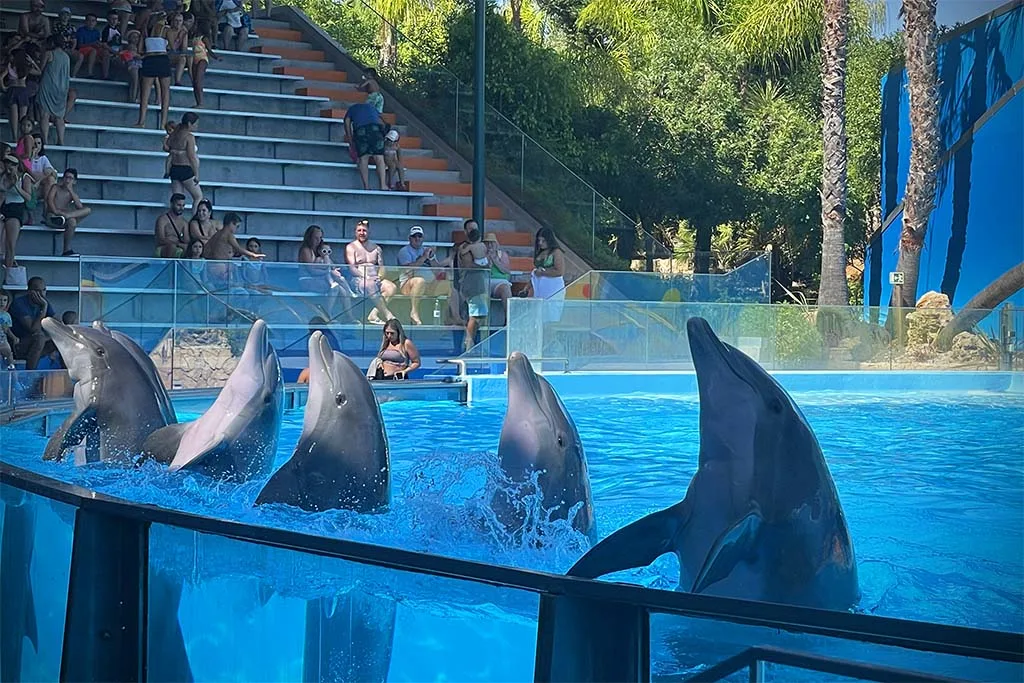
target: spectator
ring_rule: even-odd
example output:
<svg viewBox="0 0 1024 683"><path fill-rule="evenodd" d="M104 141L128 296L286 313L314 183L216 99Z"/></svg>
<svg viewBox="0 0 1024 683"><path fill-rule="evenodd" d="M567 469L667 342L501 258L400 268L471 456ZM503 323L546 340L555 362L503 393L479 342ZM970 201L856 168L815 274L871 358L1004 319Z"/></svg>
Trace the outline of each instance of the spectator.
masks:
<svg viewBox="0 0 1024 683"><path fill-rule="evenodd" d="M187 112L182 115L180 124L174 128L165 141L164 148L168 153L169 165L169 174L172 192L177 193L189 192L193 200L193 207L197 207L203 196L202 190L199 184L199 163L194 135L193 131L197 128L198 116L193 112Z"/></svg>
<svg viewBox="0 0 1024 683"><path fill-rule="evenodd" d="M213 214L212 203L207 199L202 199L195 206L195 212L188 225L188 232L191 240L200 242L203 246L222 227L219 221L213 219Z"/></svg>
<svg viewBox="0 0 1024 683"><path fill-rule="evenodd" d="M203 108L203 103L205 74L211 57L217 60L222 59L214 51L213 47L214 43L213 39L204 32L198 18L191 32L192 38L191 42L192 50L192 56L189 68L196 108ZM193 0L193 4L197 3L201 0Z"/></svg>
<svg viewBox="0 0 1024 683"><path fill-rule="evenodd" d="M384 266L382 250L379 246L369 240L369 221L363 220L356 224L356 239L346 246L346 259L352 279L352 289L371 300L375 308L368 314L368 321L375 324L380 324L394 316L387 307L387 301L397 292L394 283L381 279Z"/></svg>
<svg viewBox="0 0 1024 683"><path fill-rule="evenodd" d="M387 188L384 161L384 135L383 120L375 107L367 103L357 103L349 106L346 112L344 121L346 141L355 146L358 167L364 191L369 189L368 172L369 159L373 158L381 189Z"/></svg>
<svg viewBox="0 0 1024 683"><path fill-rule="evenodd" d="M127 32L125 45L119 54L120 59L128 72L129 82L128 103L135 103L139 97L139 74L142 64L142 33L134 29Z"/></svg>
<svg viewBox="0 0 1024 683"><path fill-rule="evenodd" d="M34 196L45 198L53 185L57 182L58 172L52 165L45 153L42 135L34 132L32 136L33 142L29 159L28 172L35 187Z"/></svg>
<svg viewBox="0 0 1024 683"><path fill-rule="evenodd" d="M488 232L484 238L484 242L487 249L487 255L490 265L490 272L489 281L491 298L500 300L502 307L504 319L503 326L507 321L508 300L511 296L511 277L510 259L507 253L499 247L497 236L494 232Z"/></svg>
<svg viewBox="0 0 1024 683"><path fill-rule="evenodd" d="M379 86L375 70L369 68L361 77L361 82L358 88L367 93L366 102L374 107L378 113L383 113L384 107L384 98Z"/></svg>
<svg viewBox="0 0 1024 683"><path fill-rule="evenodd" d="M46 224L50 227L56 229L64 229L62 256L72 256L77 255L72 248L72 241L77 227L80 222L91 214L91 209L83 205L74 188L78 178L78 171L73 168L69 168L64 171L61 180L50 189L46 197Z"/></svg>
<svg viewBox="0 0 1024 683"><path fill-rule="evenodd" d="M309 320L309 335L311 336L313 332L319 331L323 334L332 350L341 351L342 347L332 330L329 329L327 320L320 316L315 316ZM309 379L309 368L307 365L300 373L297 379L297 383L308 383Z"/></svg>
<svg viewBox="0 0 1024 683"><path fill-rule="evenodd" d="M71 74L71 78L77 78L83 61L87 60L87 74L89 78L93 78L95 64L98 57L102 57L101 32L97 27L97 16L93 13L88 13L85 18L85 23L77 29L76 36L77 48L75 52L75 63Z"/></svg>
<svg viewBox="0 0 1024 683"><path fill-rule="evenodd" d="M204 243L197 239L193 239L188 246L184 258L191 260L199 260L203 259Z"/></svg>
<svg viewBox="0 0 1024 683"><path fill-rule="evenodd" d="M52 30L50 35L58 37L60 41L59 47L65 50L74 51L77 46L76 39L76 30L71 23L72 10L68 7L62 7L57 18L51 25Z"/></svg>
<svg viewBox="0 0 1024 683"><path fill-rule="evenodd" d="M438 264L433 247L424 246L424 232L421 226L415 225L409 231L409 244L402 247L398 254L398 261L399 265L408 267L401 273L399 280L402 294L411 297L411 309L410 318L414 324L421 325L422 321L419 315L419 302L428 284L435 282L435 273L431 269Z"/></svg>
<svg viewBox="0 0 1024 683"><path fill-rule="evenodd" d="M244 263L242 267L242 274L244 282L248 286L262 287L266 285L265 264L262 258L254 258L242 255L242 259ZM254 237L249 237L245 244L245 249L249 252L255 254L263 254L262 246L259 240Z"/></svg>
<svg viewBox="0 0 1024 683"><path fill-rule="evenodd" d="M70 58L62 45L63 37L59 35L53 35L48 39L46 53L44 57L40 87L37 96L37 105L40 111L40 123L43 142L47 141L51 122L55 123L57 135L57 145L64 146L66 117L71 96L69 68Z"/></svg>
<svg viewBox="0 0 1024 683"><path fill-rule="evenodd" d="M396 319L391 319L386 322L383 329L383 337L381 347L378 354L371 363L367 373L368 379L377 380L403 380L420 367L420 355L416 346L406 335L400 322Z"/></svg>
<svg viewBox="0 0 1024 683"><path fill-rule="evenodd" d="M19 342L15 350L15 357L26 361L26 370L36 370L40 360L44 355L48 355L55 350L54 342L50 341L41 326L41 321L46 317L56 316L54 310L46 298L46 284L42 277L35 276L28 280L26 293L16 298L11 306L12 330Z"/></svg>
<svg viewBox="0 0 1024 683"><path fill-rule="evenodd" d="M143 8L136 12L134 18L133 23L136 28L142 32L143 39L151 35L150 30L155 20L164 17L161 0L148 0Z"/></svg>
<svg viewBox="0 0 1024 683"><path fill-rule="evenodd" d="M489 311L489 300L488 273L489 262L486 246L482 243L479 229L474 221L473 226L467 230L467 241L460 246L457 256L461 273L460 286L460 293L467 300L468 312L464 348L467 352L474 346L476 333L482 321L487 318Z"/></svg>
<svg viewBox="0 0 1024 683"><path fill-rule="evenodd" d="M0 357L2 357L7 370L12 370L15 368L14 361L13 348L17 347L19 340L12 330L12 320L9 310L11 303L11 299L10 295L6 290L0 289Z"/></svg>
<svg viewBox="0 0 1024 683"><path fill-rule="evenodd" d="M111 62L119 59L119 55L122 49L122 32L121 15L117 10L111 9L107 15L107 24L101 32L100 41L100 54L102 79L108 80ZM127 29L126 24L123 29Z"/></svg>
<svg viewBox="0 0 1024 683"><path fill-rule="evenodd" d="M251 25L251 19L245 11L242 0L217 0L218 28L221 34L222 48L228 50L245 51L248 38L248 32Z"/></svg>
<svg viewBox="0 0 1024 683"><path fill-rule="evenodd" d="M195 17L196 21L195 28L196 34L203 37L205 45L209 49L216 43L217 31L217 12L215 4L215 0L192 0L190 7L192 13ZM195 81L195 74L192 74L193 82Z"/></svg>
<svg viewBox="0 0 1024 683"><path fill-rule="evenodd" d="M169 24L165 36L168 41L168 53L173 76L173 86L179 86L184 73L189 45L188 32L184 27L184 20L181 13L177 12L170 15Z"/></svg>
<svg viewBox="0 0 1024 683"><path fill-rule="evenodd" d="M141 83L139 120L134 127L145 128L150 93L155 81L158 85L158 93L160 104L159 128L166 128L170 95L170 83L171 69L168 51L168 42L164 35L165 24L159 17L150 29L149 35L143 39L143 57L140 71Z"/></svg>
<svg viewBox="0 0 1024 683"><path fill-rule="evenodd" d="M23 138L26 133L20 126L26 118L29 122L28 134L32 131L32 123L28 116L33 94L30 89L28 81L31 75L41 75L41 69L26 50L18 50L12 57L12 63L4 75L7 90L6 97L8 104L9 123L12 133L12 137L17 138L20 130Z"/></svg>
<svg viewBox="0 0 1024 683"><path fill-rule="evenodd" d="M51 25L49 20L43 13L45 8L45 4L44 0L32 0L30 4L30 12L21 15L19 22L19 26L18 33L26 39L34 42L38 44L43 44L45 40L51 33Z"/></svg>
<svg viewBox="0 0 1024 683"><path fill-rule="evenodd" d="M179 192L170 197L169 206L170 210L161 215L156 221L154 230L156 241L156 249L155 254L157 258L180 258L184 256L189 243L187 238L189 226L187 221L183 217L185 202L185 196Z"/></svg>
<svg viewBox="0 0 1024 683"><path fill-rule="evenodd" d="M542 227L537 232L535 237L534 268L531 275L529 295L534 297L548 300L544 307L543 322L554 322L560 320L565 297L564 266L564 254L558 246L553 232L550 228Z"/></svg>
<svg viewBox="0 0 1024 683"><path fill-rule="evenodd" d="M119 19L118 27L122 33L127 33L132 19L133 12L133 8L130 0L110 0L109 4L110 10L118 13Z"/></svg>
<svg viewBox="0 0 1024 683"><path fill-rule="evenodd" d="M77 312L72 310L67 310L62 313L61 319L63 324L70 326L79 324L79 317Z"/></svg>
<svg viewBox="0 0 1024 683"><path fill-rule="evenodd" d="M399 141L400 135L396 129L390 129L385 136L384 153L384 160L386 169L385 176L387 188L401 191L408 191L408 186L405 177L405 171Z"/></svg>
<svg viewBox="0 0 1024 683"><path fill-rule="evenodd" d="M204 244L203 257L208 260L229 260L237 256L243 256L252 259L263 259L265 254L250 251L239 244L235 235L237 229L241 223L241 219L236 213L229 213L224 216L223 226Z"/></svg>
<svg viewBox="0 0 1024 683"><path fill-rule="evenodd" d="M0 189L3 193L3 203L0 207L0 213L4 218L4 264L7 269L17 266L16 259L16 247L21 228L25 224L27 212L26 203L32 196L32 188L31 177L23 169L21 162L11 152L10 147L5 144L0 147L0 153L3 153L2 161L3 167L0 173Z"/></svg>

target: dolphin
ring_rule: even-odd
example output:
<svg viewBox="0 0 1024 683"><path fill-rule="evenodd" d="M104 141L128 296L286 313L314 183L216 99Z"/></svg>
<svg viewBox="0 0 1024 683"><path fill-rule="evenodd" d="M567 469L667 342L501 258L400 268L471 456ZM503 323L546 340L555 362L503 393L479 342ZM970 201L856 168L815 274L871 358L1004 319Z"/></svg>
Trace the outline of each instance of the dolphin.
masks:
<svg viewBox="0 0 1024 683"><path fill-rule="evenodd" d="M721 596L845 611L856 604L860 596L854 552L843 509L820 446L804 415L781 386L755 362L735 348L720 341L704 318L690 318L686 326L699 389L700 452L698 468L682 501L621 528L591 549L569 571L569 575L593 578L612 572L647 565L664 553L675 552L680 560L680 589Z"/></svg>
<svg viewBox="0 0 1024 683"><path fill-rule="evenodd" d="M145 369L135 360L131 351L107 332L83 326L68 326L53 318L44 318L42 327L54 342L66 363L71 378L75 381L73 411L49 440L44 451L44 460L59 460L70 450L75 450L76 465L103 460L129 460L141 452L145 439L153 432L166 426L173 413L167 414L168 401L165 392L156 392ZM76 448L84 442L85 449Z"/></svg>
<svg viewBox="0 0 1024 683"><path fill-rule="evenodd" d="M310 378L302 432L291 458L273 475L257 497L255 504L284 503L314 512L331 509L348 509L360 512L372 512L387 506L390 501L390 467L388 443L379 404L365 375L351 359L333 350L323 332L314 331L308 341Z"/></svg>
<svg viewBox="0 0 1024 683"><path fill-rule="evenodd" d="M592 496L585 453L576 426L564 405L548 381L535 373L526 355L515 350L509 357L507 363L507 381L508 403L499 441L498 454L501 469L511 481L519 484L527 482L535 471L543 497L542 508L552 511L552 519L566 519L573 508L578 508L572 521L575 529L594 540L596 529ZM516 500L505 491L497 491L491 502L491 507L502 524L509 529L520 529L524 522L525 509L522 500Z"/></svg>
<svg viewBox="0 0 1024 683"><path fill-rule="evenodd" d="M101 321L97 320L92 323L93 328L108 334L126 349L146 375L167 424L173 424L177 423L176 415L172 406L169 395L150 356L142 349L134 339L118 330L109 328Z"/></svg>
<svg viewBox="0 0 1024 683"><path fill-rule="evenodd" d="M283 390L279 360L269 341L266 323L258 318L252 326L238 364L208 410L196 420L167 426L154 432L146 439L143 449L145 455L168 465L171 472L186 468L223 480L245 481L268 474L272 467L277 445L283 408Z"/></svg>

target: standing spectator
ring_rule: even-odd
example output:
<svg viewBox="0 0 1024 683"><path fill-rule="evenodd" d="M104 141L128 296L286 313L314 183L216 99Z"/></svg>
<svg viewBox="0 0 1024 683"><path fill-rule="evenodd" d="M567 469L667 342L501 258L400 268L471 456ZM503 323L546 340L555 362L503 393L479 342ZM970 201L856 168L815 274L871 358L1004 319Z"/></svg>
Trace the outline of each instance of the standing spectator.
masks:
<svg viewBox="0 0 1024 683"><path fill-rule="evenodd" d="M76 255L72 248L72 240L79 222L91 214L91 209L83 205L74 188L78 178L78 171L73 168L67 168L58 183L51 187L46 197L46 223L49 227L64 230L62 256L72 256Z"/></svg>
<svg viewBox="0 0 1024 683"><path fill-rule="evenodd" d="M12 138L18 138L20 122L28 118L32 97L28 81L30 76L41 74L41 69L26 50L19 50L12 57L13 64L4 75L8 105L9 123L12 133ZM29 132L31 132L31 119L29 119Z"/></svg>
<svg viewBox="0 0 1024 683"><path fill-rule="evenodd" d="M398 264L407 268L402 271L399 280L402 294L411 297L411 308L410 319L416 325L421 325L422 321L419 314L419 302L428 284L435 281L435 273L431 268L437 265L434 247L424 246L424 232L421 226L415 225L409 231L409 244L402 247L398 254Z"/></svg>
<svg viewBox="0 0 1024 683"><path fill-rule="evenodd" d="M43 13L45 8L45 4L44 0L32 0L30 4L30 12L22 14L19 20L19 26L18 33L25 38L38 44L43 44L45 40L51 33L51 25L49 20Z"/></svg>
<svg viewBox="0 0 1024 683"><path fill-rule="evenodd" d="M382 344L377 356L371 363L367 373L367 378L373 380L403 380L420 367L421 363L419 351L413 342L407 337L401 324L397 319L391 319L384 325Z"/></svg>
<svg viewBox="0 0 1024 683"><path fill-rule="evenodd" d="M166 37L168 41L168 53L173 75L173 86L179 86L183 76L186 64L186 59L188 55L188 33L184 26L183 16L177 12L169 16L170 25L166 31Z"/></svg>
<svg viewBox="0 0 1024 683"><path fill-rule="evenodd" d="M220 56L216 55L213 48L214 42L201 28L201 23L197 20L192 32L192 59L189 68L196 108L203 108L204 83L206 71L208 67L210 58L221 60ZM201 0L193 0L194 4Z"/></svg>
<svg viewBox="0 0 1024 683"><path fill-rule="evenodd" d="M372 105L379 113L383 113L384 107L384 97L380 89L375 70L369 69L362 75L359 89L367 93L366 102Z"/></svg>
<svg viewBox="0 0 1024 683"><path fill-rule="evenodd" d="M503 326L507 321L508 300L511 296L511 277L510 259L507 253L499 247L497 236L494 232L488 232L484 238L484 242L487 249L487 255L490 265L490 274L489 281L491 298L500 300L502 307L504 319Z"/></svg>
<svg viewBox="0 0 1024 683"><path fill-rule="evenodd" d="M21 163L11 152L10 147L5 144L0 147L0 153L3 153L2 161L3 167L0 173L0 191L2 191L3 203L0 207L0 213L4 218L3 228L4 236L4 264L8 269L17 265L16 260L16 247L21 228L25 224L27 213L26 202L32 198L32 185L30 176L25 172Z"/></svg>
<svg viewBox="0 0 1024 683"><path fill-rule="evenodd" d="M111 62L119 59L119 55L122 48L122 34L121 15L117 10L111 9L107 15L107 25L101 32L100 45L101 73L104 80L109 79L109 75Z"/></svg>
<svg viewBox="0 0 1024 683"><path fill-rule="evenodd" d="M168 52L168 41L164 36L165 22L158 18L150 30L150 35L143 40L143 57L140 71L141 83L139 119L135 127L141 128L145 127L150 93L155 82L158 83L158 92L160 103L160 111L159 128L166 128L169 108L171 67Z"/></svg>
<svg viewBox="0 0 1024 683"><path fill-rule="evenodd" d="M249 16L244 10L243 0L217 0L218 28L221 34L222 48L228 50L245 51L248 38L248 32L251 25L251 20Z"/></svg>
<svg viewBox="0 0 1024 683"><path fill-rule="evenodd" d="M219 221L213 219L213 212L212 203L207 199L201 199L195 206L195 211L193 216L189 223L189 236L191 240L200 242L204 246L215 233L222 227Z"/></svg>
<svg viewBox="0 0 1024 683"><path fill-rule="evenodd" d="M489 298L488 275L489 262L486 246L481 242L479 230L474 222L473 227L467 230L467 241L460 246L457 256L461 273L460 286L461 295L466 299L468 307L468 318L464 343L464 349L468 352L475 343L476 332L489 313Z"/></svg>
<svg viewBox="0 0 1024 683"><path fill-rule="evenodd" d="M139 97L139 74L142 64L142 32L134 29L127 32L125 39L125 44L120 52L119 57L128 72L129 80L128 103L135 103Z"/></svg>
<svg viewBox="0 0 1024 683"><path fill-rule="evenodd" d="M192 13L195 17L196 21L195 28L196 34L205 38L204 42L207 48L211 47L216 43L217 31L217 12L215 0L192 0L190 7Z"/></svg>
<svg viewBox="0 0 1024 683"><path fill-rule="evenodd" d="M94 76L94 69L97 58L101 56L101 32L97 27L97 16L93 13L88 13L85 18L85 24L77 29L76 36L77 47L75 53L75 63L71 73L71 78L77 78L83 61L87 59L87 74L90 79Z"/></svg>
<svg viewBox="0 0 1024 683"><path fill-rule="evenodd" d="M6 369L13 370L15 366L14 361L13 349L17 347L19 340L12 330L12 320L9 310L11 303L11 295L0 287L0 355L3 359Z"/></svg>
<svg viewBox="0 0 1024 683"><path fill-rule="evenodd" d="M127 33L133 14L133 8L130 0L110 0L109 4L110 10L118 13L119 19L118 26L122 33Z"/></svg>
<svg viewBox="0 0 1024 683"><path fill-rule="evenodd" d="M375 107L367 103L357 103L349 106L344 119L346 141L355 146L359 172L364 190L369 190L368 167L370 157L373 158L381 189L387 188L384 160L384 133L383 120Z"/></svg>
<svg viewBox="0 0 1024 683"><path fill-rule="evenodd" d="M565 297L564 266L564 254L558 246L553 232L550 228L542 227L537 232L535 238L534 267L531 276L529 295L537 298L546 299L543 314L543 322L556 322L560 320Z"/></svg>
<svg viewBox="0 0 1024 683"><path fill-rule="evenodd" d="M375 324L383 324L384 321L395 317L387 307L387 301L396 293L396 286L391 281L381 279L384 266L382 248L369 240L369 221L363 220L356 224L356 239L346 246L346 261L349 267L353 286L353 290L370 299L375 306L368 316L368 321Z"/></svg>
<svg viewBox="0 0 1024 683"><path fill-rule="evenodd" d="M193 131L197 128L198 115L193 112L186 112L182 117L181 122L168 136L164 144L164 149L169 153L169 173L172 193L182 193L186 191L192 196L194 209L198 207L199 202L204 198L199 182L199 161L196 149L195 137Z"/></svg>
<svg viewBox="0 0 1024 683"><path fill-rule="evenodd" d="M43 278L36 276L27 280L27 292L14 300L10 310L12 321L12 331L19 341L15 351L15 357L26 361L26 370L36 370L41 357L49 354L57 349L41 327L41 321L46 317L55 317L54 310L45 297L46 293L46 285Z"/></svg>
<svg viewBox="0 0 1024 683"><path fill-rule="evenodd" d="M408 186L405 177L405 171L399 142L400 134L396 129L390 129L385 136L384 151L384 158L386 169L386 184L388 188L401 191L408 191Z"/></svg>
<svg viewBox="0 0 1024 683"><path fill-rule="evenodd" d="M154 230L156 242L156 249L155 254L157 258L180 258L184 255L189 244L188 235L188 223L183 216L185 205L185 196L179 192L170 197L169 206L170 210L161 215L156 221Z"/></svg>
<svg viewBox="0 0 1024 683"><path fill-rule="evenodd" d="M65 118L68 112L68 104L70 97L70 59L62 44L65 39L59 35L52 35L47 42L47 51L44 57L40 87L37 97L37 103L41 113L40 124L43 142L47 141L51 122L55 124L57 136L57 144L63 147L65 134Z"/></svg>

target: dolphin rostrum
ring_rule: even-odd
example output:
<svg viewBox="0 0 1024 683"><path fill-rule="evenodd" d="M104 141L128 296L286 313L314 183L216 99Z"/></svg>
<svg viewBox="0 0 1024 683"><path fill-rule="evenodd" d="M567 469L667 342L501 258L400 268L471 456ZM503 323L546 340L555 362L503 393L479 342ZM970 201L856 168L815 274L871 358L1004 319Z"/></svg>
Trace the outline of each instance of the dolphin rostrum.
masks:
<svg viewBox="0 0 1024 683"><path fill-rule="evenodd" d="M542 508L551 511L552 519L566 519L574 507L573 527L592 539L596 531L593 504L586 457L576 426L564 405L548 381L534 372L529 360L524 354L516 351L509 355L507 363L507 381L508 403L499 441L498 453L501 469L514 484L526 483L536 472L539 487L543 495ZM526 511L522 501L512 496L506 491L498 491L492 499L491 507L506 529L522 528Z"/></svg>
<svg viewBox="0 0 1024 683"><path fill-rule="evenodd" d="M166 392L157 392L147 372L134 358L132 351L106 331L82 326L68 326L53 318L45 318L42 322L43 329L55 343L74 382L74 406L71 414L50 438L44 451L44 460L60 459L70 450L76 450L76 464L106 460L131 460L140 453L147 437L173 420L173 410L168 416ZM75 449L84 442L84 449Z"/></svg>
<svg viewBox="0 0 1024 683"><path fill-rule="evenodd" d="M283 408L283 392L279 360L269 341L266 323L259 319L254 322L237 365L209 409L195 421L172 425L156 431L145 442L144 451L147 456L168 464L171 471L188 468L219 479L245 481L268 474L272 467L277 445Z"/></svg>
<svg viewBox="0 0 1024 683"><path fill-rule="evenodd" d="M255 504L284 503L310 511L333 509L348 509L360 512L372 512L387 506L390 501L390 467L388 443L378 402L364 372L348 357L333 350L324 334L316 330L310 336L308 344L310 376L302 432L291 458L271 477L257 498Z"/></svg>
<svg viewBox="0 0 1024 683"><path fill-rule="evenodd" d="M817 439L807 421L785 390L758 364L733 347L720 341L704 318L691 318L686 325L698 383L700 442L699 466L682 502L645 517L613 533L590 550L569 571L570 575L592 578L620 570L647 565L664 553L675 552L680 560L680 589L715 595L844 611L856 604L860 595L853 547L838 495Z"/></svg>

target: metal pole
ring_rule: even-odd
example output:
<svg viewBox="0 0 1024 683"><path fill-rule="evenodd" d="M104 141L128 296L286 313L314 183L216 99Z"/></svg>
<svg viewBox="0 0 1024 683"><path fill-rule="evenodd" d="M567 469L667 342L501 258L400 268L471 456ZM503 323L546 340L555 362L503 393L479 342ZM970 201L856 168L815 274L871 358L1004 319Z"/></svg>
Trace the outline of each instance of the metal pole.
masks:
<svg viewBox="0 0 1024 683"><path fill-rule="evenodd" d="M485 82L485 34L486 0L476 0L475 7L474 105L474 151L472 193L472 215L480 230L484 230L485 206L485 158L484 154L485 138L485 102L484 98Z"/></svg>

